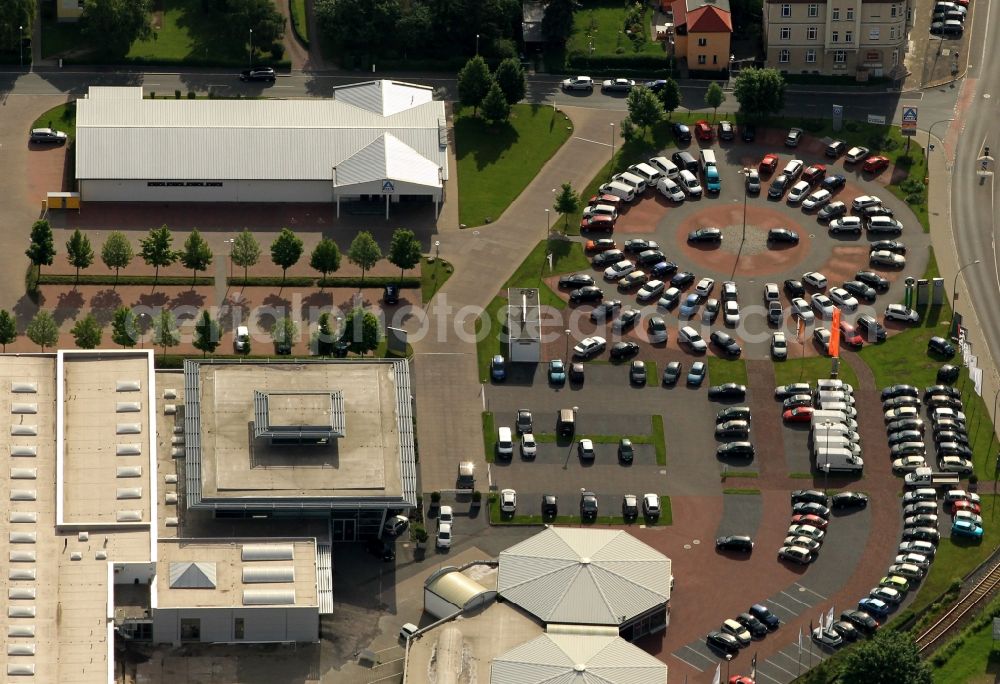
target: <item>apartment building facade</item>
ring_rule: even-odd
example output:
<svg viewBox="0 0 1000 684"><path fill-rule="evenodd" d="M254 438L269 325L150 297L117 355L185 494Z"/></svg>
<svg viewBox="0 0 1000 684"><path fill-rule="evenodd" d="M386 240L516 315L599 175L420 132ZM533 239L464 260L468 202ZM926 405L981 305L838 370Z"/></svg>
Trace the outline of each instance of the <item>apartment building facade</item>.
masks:
<svg viewBox="0 0 1000 684"><path fill-rule="evenodd" d="M907 0L765 0L763 14L766 60L767 65L788 74L852 75L860 82L872 77L902 78L905 74L904 60L911 9Z"/></svg>

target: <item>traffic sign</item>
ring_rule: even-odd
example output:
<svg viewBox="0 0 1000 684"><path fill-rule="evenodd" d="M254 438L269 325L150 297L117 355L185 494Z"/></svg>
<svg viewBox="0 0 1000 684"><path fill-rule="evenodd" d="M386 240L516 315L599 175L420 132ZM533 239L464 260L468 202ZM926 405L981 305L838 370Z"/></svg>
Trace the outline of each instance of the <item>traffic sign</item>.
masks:
<svg viewBox="0 0 1000 684"><path fill-rule="evenodd" d="M395 191L393 183L388 179L384 181L382 187L382 192L387 194L392 193Z"/></svg>
<svg viewBox="0 0 1000 684"><path fill-rule="evenodd" d="M904 106L902 112L902 116L901 131L903 135L915 135L916 133L918 118L918 108L914 106Z"/></svg>

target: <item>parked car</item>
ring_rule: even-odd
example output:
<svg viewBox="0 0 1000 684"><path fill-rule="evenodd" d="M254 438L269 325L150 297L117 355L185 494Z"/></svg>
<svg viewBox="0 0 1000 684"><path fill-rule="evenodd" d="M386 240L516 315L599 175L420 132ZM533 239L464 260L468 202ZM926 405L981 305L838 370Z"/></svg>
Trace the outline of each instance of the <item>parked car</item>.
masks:
<svg viewBox="0 0 1000 684"><path fill-rule="evenodd" d="M829 234L838 234L845 233L849 234L860 235L862 231L862 222L860 218L855 216L846 216L830 221L828 227Z"/></svg>
<svg viewBox="0 0 1000 684"><path fill-rule="evenodd" d="M850 164L856 163L867 157L870 152L868 148L860 146L856 146L847 151L847 155L845 159L845 163Z"/></svg>
<svg viewBox="0 0 1000 684"><path fill-rule="evenodd" d="M773 173L777 168L779 161L778 155L771 153L766 153L757 167L760 173Z"/></svg>
<svg viewBox="0 0 1000 684"><path fill-rule="evenodd" d="M908 323L915 323L919 322L919 314L913 310L901 304L889 304L886 308L884 316L888 320L893 320Z"/></svg>
<svg viewBox="0 0 1000 684"><path fill-rule="evenodd" d="M802 137L803 133L802 129L793 127L789 131L785 139L785 145L788 147L797 147Z"/></svg>
<svg viewBox="0 0 1000 684"><path fill-rule="evenodd" d="M635 85L635 81L627 78L617 78L602 81L601 88L602 92L613 92L628 93Z"/></svg>
<svg viewBox="0 0 1000 684"><path fill-rule="evenodd" d="M594 85L592 78L588 76L576 76L566 79L561 82L561 88L566 91L583 90L581 91L591 92L593 91Z"/></svg>
<svg viewBox="0 0 1000 684"><path fill-rule="evenodd" d="M68 139L67 133L49 128L35 128L30 131L29 142L36 144L54 144L61 145L66 143Z"/></svg>
<svg viewBox="0 0 1000 684"><path fill-rule="evenodd" d="M836 202L832 202L821 208L817 214L818 221L827 222L839 217L846 215L847 210L846 203L838 201Z"/></svg>
<svg viewBox="0 0 1000 684"><path fill-rule="evenodd" d="M836 174L834 175L826 176L821 182L821 188L830 191L831 193L846 186L846 177L842 175Z"/></svg>
<svg viewBox="0 0 1000 684"><path fill-rule="evenodd" d="M795 232L787 228L773 228L768 230L767 237L768 242L796 244L799 242L799 235Z"/></svg>

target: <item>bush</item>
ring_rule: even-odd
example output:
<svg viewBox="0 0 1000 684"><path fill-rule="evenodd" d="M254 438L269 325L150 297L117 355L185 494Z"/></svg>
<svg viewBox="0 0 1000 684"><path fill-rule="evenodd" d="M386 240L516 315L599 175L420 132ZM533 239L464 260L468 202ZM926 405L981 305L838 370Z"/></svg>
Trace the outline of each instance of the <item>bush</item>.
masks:
<svg viewBox="0 0 1000 684"><path fill-rule="evenodd" d="M924 201L924 197L923 193L911 193L906 196L905 200L908 204L915 205L921 205Z"/></svg>
<svg viewBox="0 0 1000 684"><path fill-rule="evenodd" d="M860 126L858 122L852 120L848 121L844 124L844 129L849 132L856 132L860 130Z"/></svg>
<svg viewBox="0 0 1000 684"><path fill-rule="evenodd" d="M188 91L187 96L188 99L191 100L196 99L196 93L193 91Z"/></svg>
<svg viewBox="0 0 1000 684"><path fill-rule="evenodd" d="M411 538L418 543L425 543L428 539L429 536L425 528L419 524L415 524L411 526Z"/></svg>
<svg viewBox="0 0 1000 684"><path fill-rule="evenodd" d="M179 89L175 89L175 99L181 99L181 92Z"/></svg>
<svg viewBox="0 0 1000 684"><path fill-rule="evenodd" d="M807 131L813 133L820 131L824 128L825 124L823 121L815 119L807 119L801 126Z"/></svg>
<svg viewBox="0 0 1000 684"><path fill-rule="evenodd" d="M651 76L667 74L671 68L671 60L666 56L625 54L605 55L588 55L574 51L567 57L567 66L573 69L591 72L611 71L620 72L630 70L647 73Z"/></svg>
<svg viewBox="0 0 1000 684"><path fill-rule="evenodd" d="M421 287L420 277L406 276L401 279L397 276L368 276L363 280L359 277L329 277L324 280L318 278L300 276L288 277L283 280L279 275L273 277L251 277L247 278L239 277L227 278L227 285L234 287L254 286L265 287L279 287L283 286L296 287L382 287L389 284L395 284L404 289L415 289Z"/></svg>
<svg viewBox="0 0 1000 684"><path fill-rule="evenodd" d="M37 283L39 285L62 285L66 284L95 285L109 285L114 286L116 282L114 275L91 275L83 274L79 276L64 274L48 274L43 272ZM161 276L157 279L153 276L121 276L117 279L117 285L138 285L143 286L156 284L166 286L192 286L192 278L188 276ZM215 284L214 278L201 276L194 279L194 286L211 286Z"/></svg>
<svg viewBox="0 0 1000 684"><path fill-rule="evenodd" d="M155 99L155 91L150 91L149 95L149 99Z"/></svg>
<svg viewBox="0 0 1000 684"><path fill-rule="evenodd" d="M431 493L431 503L435 505L439 504L441 499L441 494L438 490Z"/></svg>
<svg viewBox="0 0 1000 684"><path fill-rule="evenodd" d="M478 490L474 490L472 494L472 501L477 504L481 502L482 496L482 492Z"/></svg>
<svg viewBox="0 0 1000 684"><path fill-rule="evenodd" d="M282 43L276 42L271 45L269 49L273 61L279 61L283 59L284 53L284 47Z"/></svg>

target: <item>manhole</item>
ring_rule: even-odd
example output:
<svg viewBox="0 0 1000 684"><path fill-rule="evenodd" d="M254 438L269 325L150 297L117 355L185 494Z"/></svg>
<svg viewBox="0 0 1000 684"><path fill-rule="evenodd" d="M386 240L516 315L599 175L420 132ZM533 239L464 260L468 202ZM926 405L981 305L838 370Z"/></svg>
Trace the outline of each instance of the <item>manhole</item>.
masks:
<svg viewBox="0 0 1000 684"><path fill-rule="evenodd" d="M692 544L697 545L701 544L700 543L700 540L696 539L692 541Z"/></svg>
<svg viewBox="0 0 1000 684"><path fill-rule="evenodd" d="M689 550L692 548L690 544L685 544L683 547L684 549Z"/></svg>

